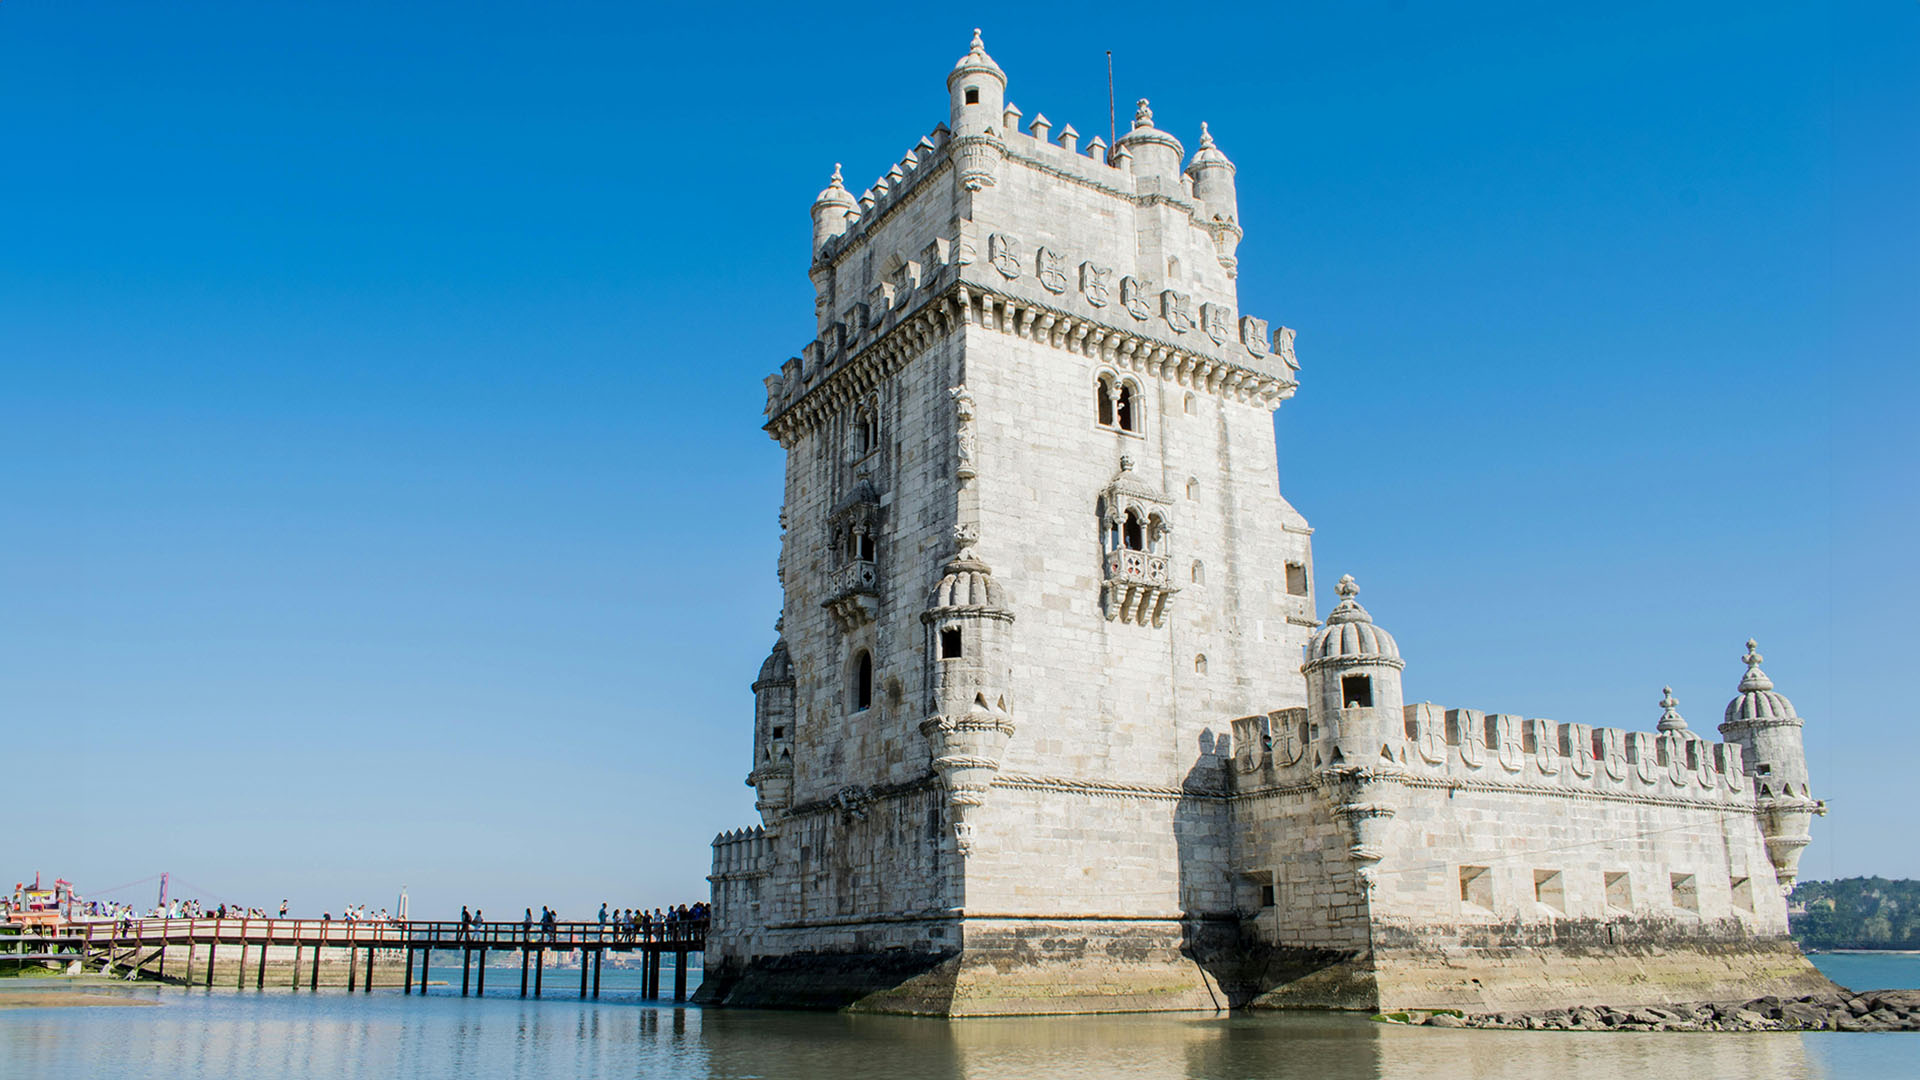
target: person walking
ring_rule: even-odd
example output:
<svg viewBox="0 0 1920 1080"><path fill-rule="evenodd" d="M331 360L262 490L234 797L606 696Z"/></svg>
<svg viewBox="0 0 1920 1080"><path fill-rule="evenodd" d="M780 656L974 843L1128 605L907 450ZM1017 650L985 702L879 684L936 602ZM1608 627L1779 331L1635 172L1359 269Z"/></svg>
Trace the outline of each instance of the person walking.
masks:
<svg viewBox="0 0 1920 1080"><path fill-rule="evenodd" d="M525 909L523 921L523 941L531 940L531 936L533 923L533 918L530 907Z"/></svg>
<svg viewBox="0 0 1920 1080"><path fill-rule="evenodd" d="M457 940L466 941L472 922L472 917L467 906L463 905L461 915Z"/></svg>
<svg viewBox="0 0 1920 1080"><path fill-rule="evenodd" d="M284 898L280 903L278 913L279 917L283 919L287 918L289 910L289 901Z"/></svg>
<svg viewBox="0 0 1920 1080"><path fill-rule="evenodd" d="M600 937L605 938L609 914L607 905L604 901L599 910L598 915L599 931Z"/></svg>

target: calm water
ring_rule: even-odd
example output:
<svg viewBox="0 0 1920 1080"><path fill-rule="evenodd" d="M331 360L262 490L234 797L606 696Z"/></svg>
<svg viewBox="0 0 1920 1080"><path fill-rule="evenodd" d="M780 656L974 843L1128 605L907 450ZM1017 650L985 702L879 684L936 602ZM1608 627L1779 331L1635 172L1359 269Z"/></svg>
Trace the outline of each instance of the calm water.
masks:
<svg viewBox="0 0 1920 1080"><path fill-rule="evenodd" d="M939 1021L876 1017L709 1010L641 1003L631 989L633 977L609 971L599 1003L565 997L573 972L550 973L555 997L525 1002L502 980L502 996L465 1000L441 987L426 1000L383 990L370 995L132 987L122 991L160 1002L153 1007L0 1010L0 1078L199 1078L275 1080L297 1077L492 1080L496 1078L797 1078L801 1080L895 1080L1077 1078L1393 1078L1682 1077L1687 1079L1920 1076L1920 1035L1830 1033L1729 1035L1482 1032L1400 1028L1337 1014L1188 1017L1148 1016ZM1821 967L1850 985L1920 986L1920 957L1822 956ZM1886 976L1862 982L1856 971Z"/></svg>

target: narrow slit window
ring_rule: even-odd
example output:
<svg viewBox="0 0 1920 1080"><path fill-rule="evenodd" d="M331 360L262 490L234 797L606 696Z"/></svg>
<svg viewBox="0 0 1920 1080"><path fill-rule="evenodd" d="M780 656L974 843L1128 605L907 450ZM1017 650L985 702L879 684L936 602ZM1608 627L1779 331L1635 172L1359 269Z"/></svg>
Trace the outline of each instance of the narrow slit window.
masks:
<svg viewBox="0 0 1920 1080"><path fill-rule="evenodd" d="M1117 425L1123 430L1131 432L1136 430L1136 406L1134 390L1132 384L1124 384L1119 387L1116 408Z"/></svg>
<svg viewBox="0 0 1920 1080"><path fill-rule="evenodd" d="M856 711L863 711L871 708L873 700L873 667L870 653L863 651L858 654L855 664L853 694Z"/></svg>

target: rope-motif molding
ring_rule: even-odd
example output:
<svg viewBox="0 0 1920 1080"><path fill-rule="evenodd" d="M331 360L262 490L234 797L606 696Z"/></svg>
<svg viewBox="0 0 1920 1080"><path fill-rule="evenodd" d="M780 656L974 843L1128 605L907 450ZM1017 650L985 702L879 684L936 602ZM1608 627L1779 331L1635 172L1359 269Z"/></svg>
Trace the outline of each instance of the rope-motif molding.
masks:
<svg viewBox="0 0 1920 1080"><path fill-rule="evenodd" d="M993 781L992 787L1048 791L1113 798L1134 798L1154 800L1173 800L1194 799L1225 801L1229 796L1223 791L1200 788L1136 784L1017 774L1002 774Z"/></svg>
<svg viewBox="0 0 1920 1080"><path fill-rule="evenodd" d="M1410 787L1430 789L1458 789L1535 796L1545 796L1585 801L1618 802L1681 808L1709 810L1750 815L1756 811L1753 802L1725 802L1685 799L1667 796L1556 787L1459 778L1408 775L1401 782Z"/></svg>

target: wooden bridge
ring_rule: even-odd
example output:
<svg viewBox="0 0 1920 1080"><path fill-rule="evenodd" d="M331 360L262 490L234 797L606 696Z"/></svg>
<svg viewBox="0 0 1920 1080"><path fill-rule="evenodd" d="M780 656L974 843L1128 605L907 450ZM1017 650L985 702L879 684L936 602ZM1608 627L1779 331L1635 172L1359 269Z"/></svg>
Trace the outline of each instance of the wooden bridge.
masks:
<svg viewBox="0 0 1920 1080"><path fill-rule="evenodd" d="M434 952L460 952L461 994L484 994L489 953L518 953L520 961L519 996L542 996L547 953L581 952L579 997L599 997L603 961L608 952L641 954L644 998L660 998L662 970L668 957L674 959L673 1000L686 1000L689 954L705 951L706 920L656 922L638 926L577 922L552 925L486 922L465 926L457 921L340 922L305 919L149 919L69 924L45 933L0 937L0 960L70 962L108 965L128 971L129 975L213 987L216 958L224 948L239 959L236 987L247 986L249 956L257 953L251 974L255 988L266 987L269 948L291 953L291 987L299 988L304 973L309 990L318 990L323 952L347 964L347 990L371 992L377 956L405 951L404 993L412 994L417 970L420 993L426 993ZM184 974L167 975L168 951L188 950Z"/></svg>

